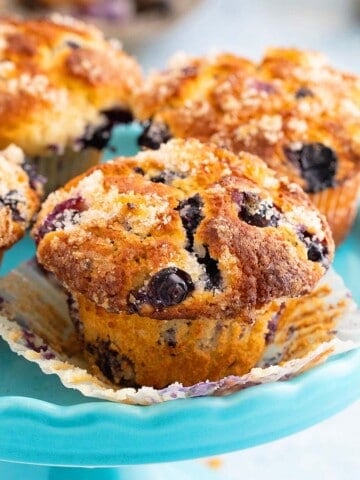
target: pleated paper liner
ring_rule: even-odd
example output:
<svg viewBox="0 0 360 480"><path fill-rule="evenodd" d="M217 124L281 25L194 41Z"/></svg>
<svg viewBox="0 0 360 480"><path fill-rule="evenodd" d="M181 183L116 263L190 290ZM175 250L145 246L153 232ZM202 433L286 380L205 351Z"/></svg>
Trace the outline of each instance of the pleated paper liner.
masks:
<svg viewBox="0 0 360 480"><path fill-rule="evenodd" d="M61 154L56 153L30 158L27 160L35 166L37 173L44 177L47 180L44 187L45 195L64 185L67 181L84 172L101 161L101 153L99 150L92 148L84 148L83 150L77 151L68 148Z"/></svg>
<svg viewBox="0 0 360 480"><path fill-rule="evenodd" d="M315 205L326 217L331 228L336 245L338 245L343 242L350 230L354 222L357 213L360 188L360 172L354 172L353 174L337 185L319 192L310 195L311 200Z"/></svg>
<svg viewBox="0 0 360 480"><path fill-rule="evenodd" d="M130 404L147 405L175 399L204 396L223 396L254 385L286 380L323 362L330 356L360 347L360 312L340 277L331 269L311 294L301 299L289 301L276 322L270 325L267 348L258 366L243 376L229 376L217 381L206 381L190 386L185 387L178 382L160 390L149 387L133 388L114 388L89 373L68 314L65 293L54 281L37 268L33 261L23 265L0 280L0 334L14 352L33 362L37 363L44 373L57 375L65 387L76 389L86 396Z"/></svg>

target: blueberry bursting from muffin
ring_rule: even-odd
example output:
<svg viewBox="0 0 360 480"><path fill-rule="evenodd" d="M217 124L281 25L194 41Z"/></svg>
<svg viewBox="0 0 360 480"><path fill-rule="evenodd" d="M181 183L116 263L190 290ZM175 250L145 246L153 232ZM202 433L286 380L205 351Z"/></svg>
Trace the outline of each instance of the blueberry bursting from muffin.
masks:
<svg viewBox="0 0 360 480"><path fill-rule="evenodd" d="M330 148L321 143L304 143L294 147L284 146L284 153L289 160L300 173L305 182L305 186L304 190L309 193L317 193L321 191L335 186L335 177L337 172L338 160L336 153Z"/></svg>

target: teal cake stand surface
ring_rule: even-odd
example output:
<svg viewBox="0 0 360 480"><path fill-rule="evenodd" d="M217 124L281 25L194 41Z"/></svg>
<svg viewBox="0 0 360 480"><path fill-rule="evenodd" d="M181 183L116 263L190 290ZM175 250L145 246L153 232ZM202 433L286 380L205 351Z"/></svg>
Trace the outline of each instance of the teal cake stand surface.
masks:
<svg viewBox="0 0 360 480"><path fill-rule="evenodd" d="M327 418L343 409L360 397L360 350L355 350L332 358L325 363L289 381L256 386L225 397L207 397L172 401L148 407L117 404L84 397L78 392L63 387L57 377L44 375L37 366L13 354L4 342L0 340L0 480L157 480L216 479L217 473L197 462L182 462L182 460L200 458L242 449L268 442L295 433ZM337 251L334 267L344 278L356 301L360 302L359 274L360 270L360 216L357 221L349 238ZM34 248L30 239L26 238L6 254L0 274L5 273L34 254ZM138 130L132 130L133 137L125 130L119 129L115 138L116 145L122 144L129 154L136 151L135 139Z"/></svg>

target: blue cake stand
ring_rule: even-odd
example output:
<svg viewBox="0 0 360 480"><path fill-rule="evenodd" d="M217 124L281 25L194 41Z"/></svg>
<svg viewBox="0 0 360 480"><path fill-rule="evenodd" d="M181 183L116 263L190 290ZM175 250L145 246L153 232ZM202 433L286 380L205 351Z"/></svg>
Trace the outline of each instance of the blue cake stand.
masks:
<svg viewBox="0 0 360 480"><path fill-rule="evenodd" d="M4 342L0 341L0 480L7 480L164 480L184 480L194 478L217 478L216 473L196 462L179 462L183 460L199 458L243 449L274 440L304 429L340 411L360 397L360 349L331 358L325 363L289 381L252 387L226 397L213 397L178 400L147 407L118 404L86 398L77 392L63 387L57 377L44 375L37 366L13 354ZM335 268L344 277L356 300L360 302L360 288L358 282L360 267L360 217L350 236L338 250L335 261ZM5 255L2 274L34 254L34 248L30 239L26 238Z"/></svg>

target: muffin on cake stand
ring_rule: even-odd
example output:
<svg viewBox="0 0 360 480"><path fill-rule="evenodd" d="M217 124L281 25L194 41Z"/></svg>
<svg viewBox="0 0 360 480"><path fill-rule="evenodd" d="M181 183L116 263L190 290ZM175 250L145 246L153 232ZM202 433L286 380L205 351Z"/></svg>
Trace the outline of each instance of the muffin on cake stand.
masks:
<svg viewBox="0 0 360 480"><path fill-rule="evenodd" d="M225 397L204 397L172 401L146 407L112 403L86 398L76 391L64 388L55 376L44 375L38 367L11 353L6 344L0 340L0 365L4 365L0 379L0 477L9 480L24 478L28 480L117 479L123 480L217 478L217 472L204 466L199 462L179 462L183 460L200 458L243 449L275 440L306 428L340 411L360 397L360 349L333 357L324 364L288 381L255 386ZM360 297L357 275L360 267L358 244L360 236L360 223L359 218L350 236L337 252L334 266L343 277L359 303ZM5 255L1 274L5 274L19 262L33 256L33 246L27 237Z"/></svg>

